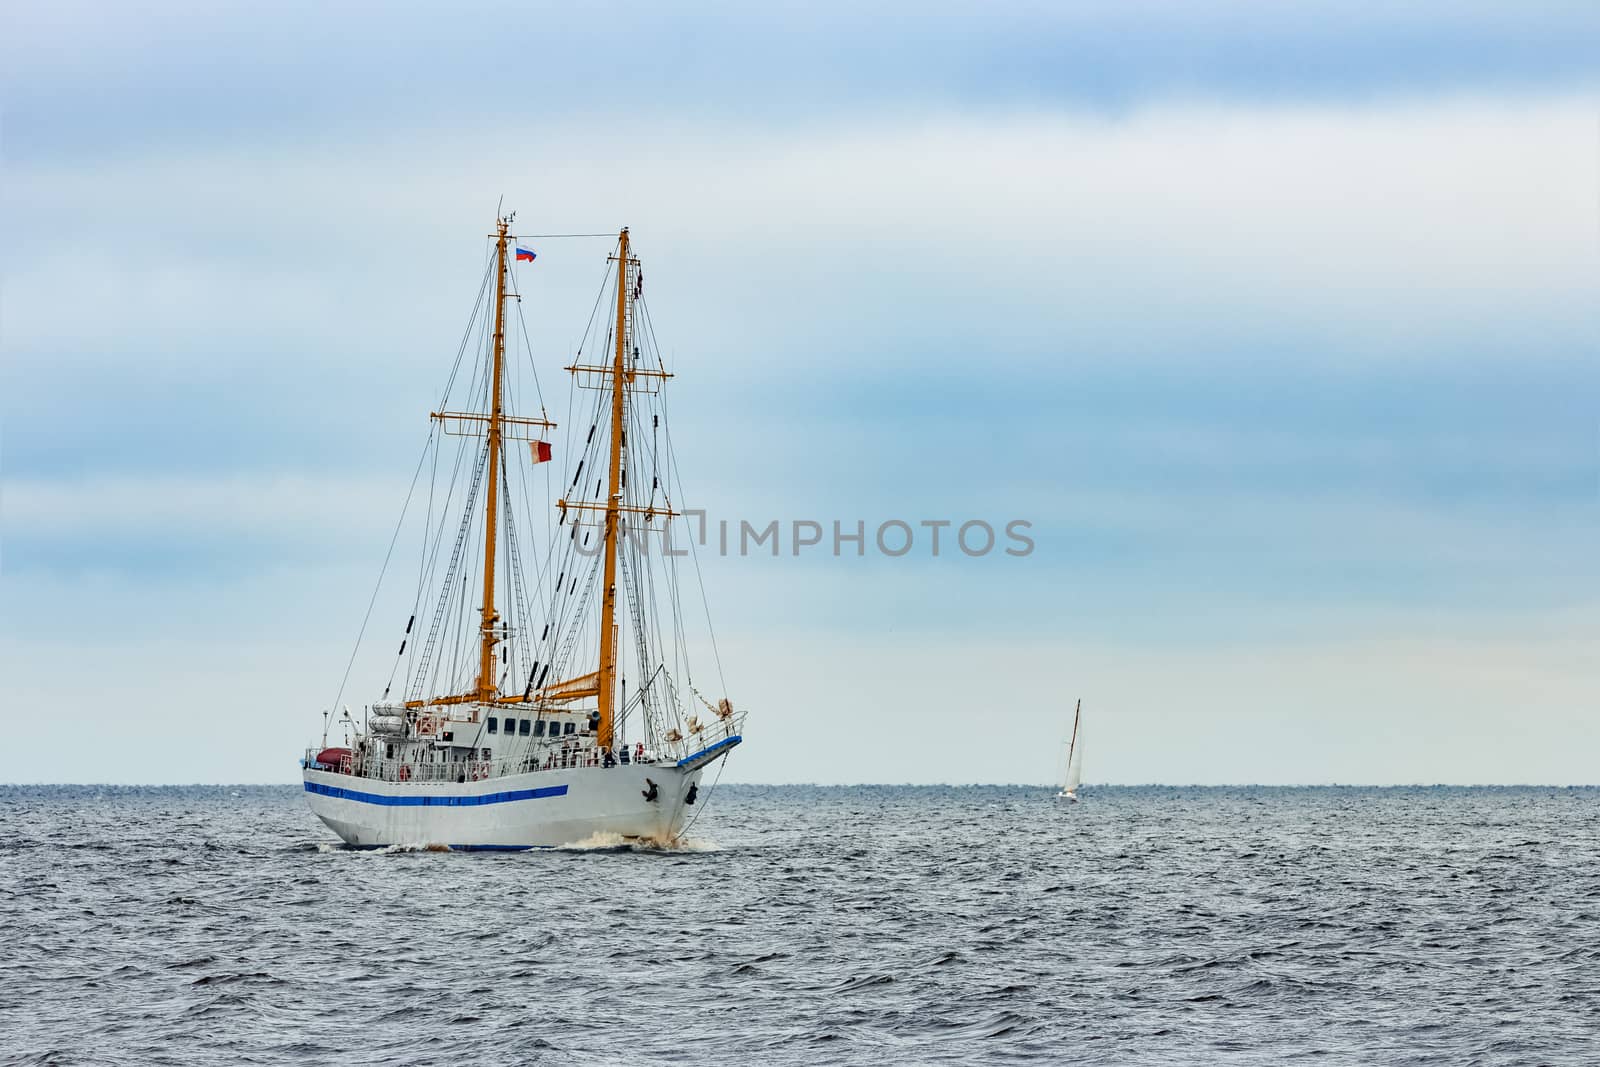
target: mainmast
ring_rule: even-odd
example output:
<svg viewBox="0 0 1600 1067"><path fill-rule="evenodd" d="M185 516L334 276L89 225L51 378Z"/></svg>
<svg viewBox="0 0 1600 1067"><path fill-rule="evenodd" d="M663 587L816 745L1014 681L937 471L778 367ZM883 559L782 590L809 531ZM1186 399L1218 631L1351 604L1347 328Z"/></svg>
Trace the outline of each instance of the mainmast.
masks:
<svg viewBox="0 0 1600 1067"><path fill-rule="evenodd" d="M495 632L499 618L495 605L495 578L498 489L500 479L501 423L503 412L503 374L505 331L504 315L507 274L507 247L509 219L502 216L497 222L497 267L492 379L488 425L487 482L483 583L480 630L480 659L476 693L479 700L492 701L498 694L498 682L494 673Z"/></svg>
<svg viewBox="0 0 1600 1067"><path fill-rule="evenodd" d="M606 749L612 745L614 730L617 644L615 623L618 526L620 521L622 452L625 429L625 356L628 339L628 314L630 261L628 229L623 227L619 236L617 296L614 358L611 376L612 391L610 456L607 499L604 526L604 566L598 687L598 744Z"/></svg>
<svg viewBox="0 0 1600 1067"><path fill-rule="evenodd" d="M507 637L496 609L495 575L503 449L507 440L531 440L531 431L553 429L556 424L545 419L505 415L504 406L504 376L506 325L505 307L508 291L508 243L513 214L497 220L497 232L490 237L496 241L496 282L489 411L441 411L431 413L431 418L442 423L446 434L489 437L483 474L488 481L484 525L484 564L480 626L480 652L477 679L466 692L425 698L419 695L405 702L407 707L485 702L520 702L524 696L500 697L494 662L495 646ZM472 513L470 507L463 517L463 538Z"/></svg>

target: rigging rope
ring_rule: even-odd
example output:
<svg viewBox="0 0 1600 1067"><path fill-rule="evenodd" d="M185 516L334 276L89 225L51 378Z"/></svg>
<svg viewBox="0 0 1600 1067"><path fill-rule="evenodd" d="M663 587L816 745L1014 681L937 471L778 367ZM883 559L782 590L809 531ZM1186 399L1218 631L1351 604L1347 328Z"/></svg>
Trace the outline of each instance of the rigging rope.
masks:
<svg viewBox="0 0 1600 1067"><path fill-rule="evenodd" d="M678 835L678 840L686 840L689 832L698 820L701 813L705 811L717 786L727 763L726 757L718 758L718 768L716 776L702 799L701 805L697 807L694 814Z"/></svg>
<svg viewBox="0 0 1600 1067"><path fill-rule="evenodd" d="M336 712L362 642L379 592L407 513L419 477L430 447L434 444L435 428L431 426L426 440L405 501L376 583L332 707L329 714ZM446 388L446 397L459 369L471 334L471 326L485 295L489 273L486 265L472 314L469 318ZM392 685L393 673L391 669L390 681ZM430 486L430 510L432 497Z"/></svg>
<svg viewBox="0 0 1600 1067"><path fill-rule="evenodd" d="M390 542L355 643L330 712L335 712L342 700L342 695L358 652L396 543L422 468L427 455L426 444L419 458L403 508Z"/></svg>
<svg viewBox="0 0 1600 1067"><path fill-rule="evenodd" d="M700 592L710 641L722 691L727 693L727 685L712 622L695 540L690 537L691 558ZM669 422L665 428L669 465L678 483L678 499L684 499L681 472L678 466ZM643 318L654 349L659 353L659 347L655 342L655 336L647 305L645 305ZM663 391L661 402L663 422L667 422L665 415L666 403ZM638 303L644 304L642 297Z"/></svg>

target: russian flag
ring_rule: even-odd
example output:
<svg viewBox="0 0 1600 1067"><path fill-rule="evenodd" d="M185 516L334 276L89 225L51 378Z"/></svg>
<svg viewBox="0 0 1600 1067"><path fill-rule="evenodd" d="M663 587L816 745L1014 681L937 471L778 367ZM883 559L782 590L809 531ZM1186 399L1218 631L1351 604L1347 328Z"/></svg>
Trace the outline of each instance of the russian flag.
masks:
<svg viewBox="0 0 1600 1067"><path fill-rule="evenodd" d="M515 259L519 262L525 261L532 262L536 259L536 253L532 250L523 248L519 246L515 248Z"/></svg>

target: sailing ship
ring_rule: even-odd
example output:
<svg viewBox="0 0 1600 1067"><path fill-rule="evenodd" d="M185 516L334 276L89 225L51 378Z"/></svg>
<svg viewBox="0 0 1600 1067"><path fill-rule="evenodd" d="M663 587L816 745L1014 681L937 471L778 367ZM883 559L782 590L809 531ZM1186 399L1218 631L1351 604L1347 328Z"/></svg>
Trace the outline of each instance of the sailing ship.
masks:
<svg viewBox="0 0 1600 1067"><path fill-rule="evenodd" d="M1066 747L1065 776L1062 790L1057 794L1057 798L1075 802L1079 799L1077 793L1081 779L1082 760L1081 715L1081 698L1075 707L1072 731Z"/></svg>
<svg viewBox="0 0 1600 1067"><path fill-rule="evenodd" d="M694 564L688 534L672 544L681 484L665 418L665 370L643 298L643 275L626 228L616 236L602 289L572 365L571 411L588 415L566 434L571 454L551 463L553 443L510 259L533 261L507 215L498 218L478 299L402 514L402 527L424 470L432 470L416 589L384 694L357 716L344 707L344 743L331 745L326 711L322 738L301 760L305 796L314 814L351 846L417 845L475 849L524 849L603 839L673 842L693 818L703 773L741 743L744 715L724 696L712 704L696 687L680 589ZM512 414L512 400L527 395L530 385L540 398L538 416ZM508 357L508 339L521 339L527 364ZM546 505L534 510L538 472L544 471ZM536 543L540 511L545 515L543 552ZM558 493L549 484L551 470L563 469ZM468 351L475 352L472 372L461 374ZM484 307L492 274L493 309ZM390 700L397 676L405 688Z"/></svg>

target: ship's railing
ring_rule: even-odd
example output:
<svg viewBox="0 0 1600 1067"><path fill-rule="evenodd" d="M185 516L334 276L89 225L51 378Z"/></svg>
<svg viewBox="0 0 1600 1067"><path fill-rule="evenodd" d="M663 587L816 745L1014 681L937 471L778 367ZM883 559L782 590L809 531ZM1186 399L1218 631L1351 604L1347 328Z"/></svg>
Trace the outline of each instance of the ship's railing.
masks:
<svg viewBox="0 0 1600 1067"><path fill-rule="evenodd" d="M726 718L718 717L707 723L699 724L699 729L686 732L673 731L668 733L666 738L658 740L656 748L662 762L675 763L698 753L731 737L742 735L746 712L737 712Z"/></svg>
<svg viewBox="0 0 1600 1067"><path fill-rule="evenodd" d="M604 767L608 765L600 750L592 747L567 749L553 748L536 750L522 755L488 760L451 760L434 762L376 758L346 760L337 766L315 763L316 750L308 750L306 766L381 781L466 782L519 774L587 767ZM646 751L641 760L636 749L630 749L625 757L619 752L610 763L611 767L654 766L670 761L658 753Z"/></svg>
<svg viewBox="0 0 1600 1067"><path fill-rule="evenodd" d="M382 781L464 782L551 770L609 766L603 751L591 744L562 744L542 745L520 754L487 760L444 760L433 762L396 759L345 757L339 765L316 764L319 748L306 749L305 766ZM659 741L653 749L636 744L618 747L609 763L610 767L651 766L676 763L743 732L744 712L725 719L719 719L684 737Z"/></svg>

